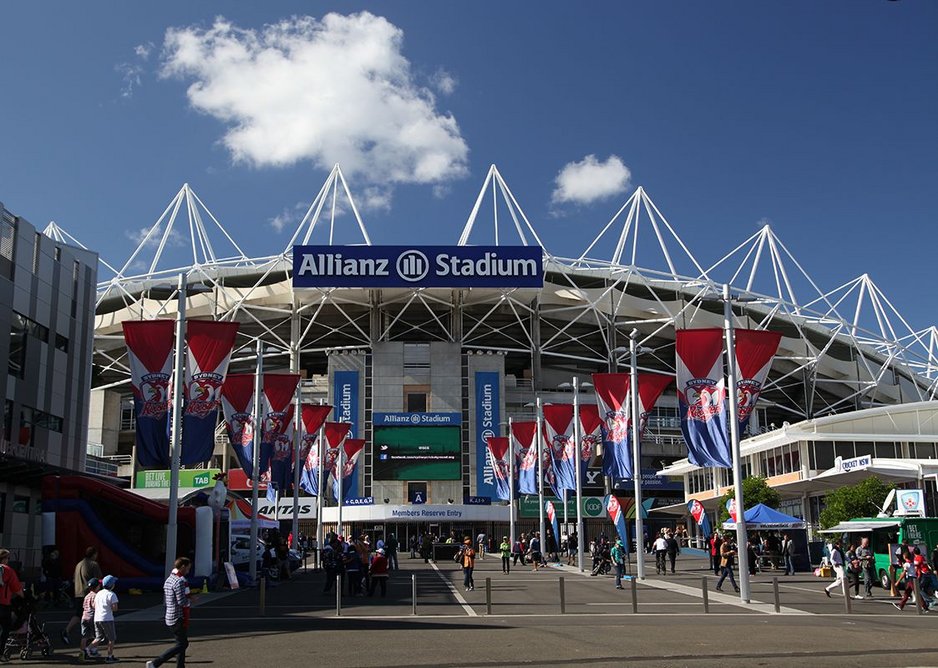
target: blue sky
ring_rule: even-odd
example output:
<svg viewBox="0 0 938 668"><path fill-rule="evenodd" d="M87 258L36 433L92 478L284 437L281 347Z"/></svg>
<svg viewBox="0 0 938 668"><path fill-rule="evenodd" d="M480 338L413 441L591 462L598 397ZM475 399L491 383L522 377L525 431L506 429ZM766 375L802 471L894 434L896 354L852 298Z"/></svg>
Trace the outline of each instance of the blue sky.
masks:
<svg viewBox="0 0 938 668"><path fill-rule="evenodd" d="M153 223L185 181L252 255L279 251L335 161L341 161L374 242L456 242L490 164L495 163L552 253L576 257L638 185L642 185L705 267L751 234L766 220L822 288L831 289L866 271L916 329L936 323L932 239L938 177L938 5L920 0L824 2L523 3L89 2L2 3L3 57L0 61L0 202L40 227L52 219L114 264L123 262L135 246L132 236ZM638 264L660 267L657 251L644 260L641 245ZM592 255L609 258L609 243Z"/></svg>

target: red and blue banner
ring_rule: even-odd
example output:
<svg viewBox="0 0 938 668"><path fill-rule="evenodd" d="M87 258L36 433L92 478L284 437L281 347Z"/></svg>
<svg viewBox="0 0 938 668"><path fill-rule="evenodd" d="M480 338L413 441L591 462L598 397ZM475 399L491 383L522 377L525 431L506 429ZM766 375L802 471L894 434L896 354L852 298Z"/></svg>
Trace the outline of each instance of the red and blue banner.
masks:
<svg viewBox="0 0 938 668"><path fill-rule="evenodd" d="M261 474L270 469L270 481L281 490L286 490L291 484L292 478L294 411L294 400L299 379L299 374L263 374L263 391L262 412L264 416L261 437L260 468Z"/></svg>
<svg viewBox="0 0 938 668"><path fill-rule="evenodd" d="M723 330L715 328L676 331L676 349L677 389L682 431L689 453L688 459L692 464L703 467L732 467L730 441L727 428L726 391L723 358Z"/></svg>
<svg viewBox="0 0 938 668"><path fill-rule="evenodd" d="M712 533L712 526L703 506L697 499L691 499L687 504L689 512L700 529L702 536L709 537Z"/></svg>
<svg viewBox="0 0 938 668"><path fill-rule="evenodd" d="M739 329L734 331L736 357L738 373L737 386L737 395L738 399L737 416L740 434L744 433L761 392L780 342L781 333L772 331Z"/></svg>
<svg viewBox="0 0 938 668"><path fill-rule="evenodd" d="M518 488L519 494L538 494L537 467L537 422L512 422L511 428L514 445L513 450L515 454L515 465L517 472Z"/></svg>
<svg viewBox="0 0 938 668"><path fill-rule="evenodd" d="M221 390L226 376L231 354L239 327L238 323L194 320L187 320L186 326L187 361L184 382L185 386L182 425L181 465L191 465L209 461L214 450L218 408L221 401Z"/></svg>
<svg viewBox="0 0 938 668"><path fill-rule="evenodd" d="M365 445L365 439L358 439L346 438L342 446L341 472L342 478L342 501L358 497L358 461ZM339 496L338 474L334 468L333 496L338 502Z"/></svg>
<svg viewBox="0 0 938 668"><path fill-rule="evenodd" d="M339 457L340 450L343 446L345 441L348 437L352 426L350 423L338 422L326 422L323 428L324 438L323 463L324 469L323 475L327 485L335 473ZM338 497L333 489L333 496Z"/></svg>
<svg viewBox="0 0 938 668"><path fill-rule="evenodd" d="M136 422L136 441L137 459L140 467L170 469L169 436L170 382L173 369L174 320L151 320L147 321L124 321L122 326L127 347Z"/></svg>
<svg viewBox="0 0 938 668"><path fill-rule="evenodd" d="M253 480L254 394L255 374L229 374L222 387L221 402L229 440L247 479Z"/></svg>
<svg viewBox="0 0 938 668"><path fill-rule="evenodd" d="M593 383L597 398L600 415L603 446L603 474L613 480L632 479L633 473L631 439L632 441L630 410L630 374L618 373L609 374L593 374ZM649 414L663 391L673 380L670 376L652 373L639 373L638 378L639 394L640 434L644 432Z"/></svg>
<svg viewBox="0 0 938 668"><path fill-rule="evenodd" d="M729 515L731 519L734 524L737 520L737 505L734 497L727 501L726 506Z"/></svg>
<svg viewBox="0 0 938 668"><path fill-rule="evenodd" d="M576 490L576 481L578 456L576 444L574 438L574 427L573 418L574 408L572 404L551 404L543 406L544 429L547 448L551 461L554 480L552 487L556 496L563 496L559 492L565 489L570 490Z"/></svg>
<svg viewBox="0 0 938 668"><path fill-rule="evenodd" d="M547 518L551 525L555 542L555 544L559 544L559 529L558 520L553 502L550 500L545 500L545 511ZM546 537L542 536L541 539L541 549L546 553L547 546Z"/></svg>
<svg viewBox="0 0 938 668"><path fill-rule="evenodd" d="M630 550L630 545L625 514L618 500L614 495L610 494L605 497L605 506L609 517L616 529L618 535L626 549Z"/></svg>
<svg viewBox="0 0 938 668"><path fill-rule="evenodd" d="M300 472L300 488L315 497L319 495L318 478L320 460L319 443L319 432L333 407L328 405L320 405L302 404L301 409L301 420L300 449L298 461L303 463L303 467Z"/></svg>
<svg viewBox="0 0 938 668"><path fill-rule="evenodd" d="M486 440L486 445L494 472L495 490L494 498L502 500L511 500L511 484L509 464L509 458L511 454L508 437L489 436Z"/></svg>
<svg viewBox="0 0 938 668"><path fill-rule="evenodd" d="M597 456L598 446L602 442L601 429L601 420L599 414L598 406L594 404L580 404L579 409L580 426L579 469L581 480L581 485L587 485L587 471Z"/></svg>

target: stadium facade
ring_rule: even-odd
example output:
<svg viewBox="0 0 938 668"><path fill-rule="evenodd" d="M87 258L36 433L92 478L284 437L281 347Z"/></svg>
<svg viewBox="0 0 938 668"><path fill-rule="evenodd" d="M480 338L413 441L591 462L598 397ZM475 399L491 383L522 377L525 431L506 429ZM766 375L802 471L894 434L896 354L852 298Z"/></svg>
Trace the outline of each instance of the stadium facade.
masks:
<svg viewBox="0 0 938 668"><path fill-rule="evenodd" d="M358 245L334 246L340 254L372 243L340 168L335 166L282 252L258 257L247 254L187 184L182 187L123 266L102 265L96 308L91 441L122 462L129 462L133 440L127 360L120 323L127 319L176 317L176 277L183 271L194 288L187 298L187 317L239 321L240 330L229 373L252 373L256 341L263 341L265 370L300 371L304 401L331 403L367 443L359 469L358 494L378 501L361 519L386 520L418 497L433 507L460 506L491 491L483 440L486 433L505 433L508 419L533 420L533 401L570 402L573 379L585 384L595 372L626 371L632 331L645 351L639 369L674 374L675 329L723 326L723 305L717 298L724 282L740 297L733 310L737 326L780 331L783 339L749 429L750 442L767 442L804 421L824 421L870 409L881 411L934 399L938 377L935 328L913 330L866 273L827 292L809 275L767 225L715 262L704 264L640 186L580 253L558 252L544 244L496 167L491 167L455 246L536 247L543 249L543 287L294 287L293 245L332 244L341 226L359 236ZM685 490L664 484L661 505L702 497L712 511L717 494L730 483L724 471L710 472L708 486L698 485L696 468L686 464L674 388L659 399L642 445L642 468L654 488L656 470L682 478ZM435 431L436 466L391 466L382 452L410 444L400 421ZM784 475L807 480L819 473L817 458L805 453L794 461L788 441ZM211 467L236 467L221 427ZM801 504L787 509L815 521L802 489L797 491ZM333 261L315 257L306 264L317 272L336 269ZM858 432L851 453L866 452L866 437ZM758 456L748 472L768 475ZM603 494L601 476L586 494ZM580 398L595 402L587 385Z"/></svg>

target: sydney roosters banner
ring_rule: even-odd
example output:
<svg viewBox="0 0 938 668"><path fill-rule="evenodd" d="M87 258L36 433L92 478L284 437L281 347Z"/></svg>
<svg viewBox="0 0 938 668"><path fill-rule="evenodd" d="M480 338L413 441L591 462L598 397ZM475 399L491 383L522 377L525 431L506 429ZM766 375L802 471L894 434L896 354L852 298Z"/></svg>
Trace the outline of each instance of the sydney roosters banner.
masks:
<svg viewBox="0 0 938 668"><path fill-rule="evenodd" d="M508 437L497 437L491 436L486 438L486 444L493 468L494 478L495 498L502 500L510 500L510 475L509 462L510 450Z"/></svg>
<svg viewBox="0 0 938 668"><path fill-rule="evenodd" d="M536 441L537 427L537 422L513 422L511 427L513 443L513 450L515 454L515 467L517 472L518 490L520 494L537 494L537 445Z"/></svg>
<svg viewBox="0 0 938 668"><path fill-rule="evenodd" d="M737 381L738 405L737 416L740 434L744 433L761 392L781 339L781 333L761 330L749 330L737 329L735 333L735 349L739 376Z"/></svg>
<svg viewBox="0 0 938 668"><path fill-rule="evenodd" d="M616 528L617 533L627 551L630 547L625 514L618 500L615 496L610 494L605 497L605 504L608 516Z"/></svg>
<svg viewBox="0 0 938 668"><path fill-rule="evenodd" d="M181 464L188 465L210 461L214 448L214 435L217 422L217 413L221 398L221 389L225 379L234 342L239 327L239 323L191 320L186 322L187 361L184 381L185 387L182 426L182 437Z"/></svg>
<svg viewBox="0 0 938 668"><path fill-rule="evenodd" d="M696 499L692 499L687 503L689 512L699 527L703 536L708 537L712 534L712 528L708 517L702 504Z"/></svg>
<svg viewBox="0 0 938 668"><path fill-rule="evenodd" d="M545 500L545 511L547 519L551 526L554 539L556 541L559 534L558 520L554 504L549 500ZM546 554L547 547L546 536L541 536L541 550Z"/></svg>
<svg viewBox="0 0 938 668"><path fill-rule="evenodd" d="M598 445L602 442L601 431L601 421L598 408L595 404L580 404L579 409L580 427L579 468L582 484L586 484L586 478L587 470L597 455Z"/></svg>
<svg viewBox="0 0 938 668"><path fill-rule="evenodd" d="M253 479L254 397L255 376L251 374L232 374L227 376L222 387L221 400L226 427L230 443L248 480Z"/></svg>
<svg viewBox="0 0 938 668"><path fill-rule="evenodd" d="M168 416L170 405L170 382L173 364L174 320L152 320L148 321L126 321L122 323L128 354L136 422L136 442L138 463L143 467L170 468Z"/></svg>
<svg viewBox="0 0 938 668"><path fill-rule="evenodd" d="M263 390L262 413L264 417L261 435L260 468L261 474L269 468L271 482L281 491L287 490L292 481L294 399L299 379L299 374L263 374Z"/></svg>
<svg viewBox="0 0 938 668"><path fill-rule="evenodd" d="M576 490L577 462L578 458L577 449L574 439L573 404L551 404L543 406L544 428L545 439L552 466L551 467L554 479L551 486L556 496L562 496L561 490Z"/></svg>
<svg viewBox="0 0 938 668"><path fill-rule="evenodd" d="M315 496L319 495L318 478L320 461L319 432L333 406L303 404L301 408L301 428L299 461L303 467L300 473L300 487L309 494Z"/></svg>
<svg viewBox="0 0 938 668"><path fill-rule="evenodd" d="M603 447L603 474L613 479L631 479L633 475L631 437L630 400L630 374L615 373L613 374L593 374L593 382L600 412ZM651 373L638 373L640 422L639 429L642 434L647 424L647 418L664 389L673 379L669 376Z"/></svg>
<svg viewBox="0 0 938 668"><path fill-rule="evenodd" d="M365 439L346 439L342 446L343 455L341 460L342 490L342 501L358 497L358 484L357 465L365 444ZM333 495L335 499L339 501L338 469L334 470Z"/></svg>
<svg viewBox="0 0 938 668"><path fill-rule="evenodd" d="M676 331L676 351L677 385L682 432L689 451L688 459L693 464L703 467L732 467L732 462L727 425L726 398L723 357L723 330L714 328Z"/></svg>
<svg viewBox="0 0 938 668"><path fill-rule="evenodd" d="M331 476L335 473L339 457L340 449L343 445L349 434L352 426L350 423L326 422L323 429L325 441L323 453L324 479L328 485ZM333 493L334 497L338 496L334 487Z"/></svg>

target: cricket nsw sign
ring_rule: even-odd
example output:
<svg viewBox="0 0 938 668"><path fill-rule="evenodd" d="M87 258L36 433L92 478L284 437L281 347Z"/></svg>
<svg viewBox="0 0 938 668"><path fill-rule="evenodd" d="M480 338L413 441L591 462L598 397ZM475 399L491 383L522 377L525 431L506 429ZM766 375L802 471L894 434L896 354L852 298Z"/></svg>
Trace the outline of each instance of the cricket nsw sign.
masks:
<svg viewBox="0 0 938 668"><path fill-rule="evenodd" d="M323 288L352 287L366 288L419 287L480 288L543 287L543 250L537 246L293 246L293 287Z"/></svg>

